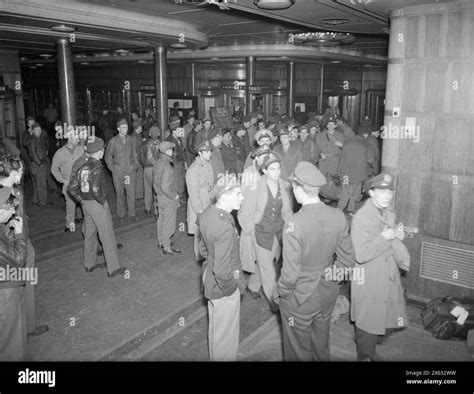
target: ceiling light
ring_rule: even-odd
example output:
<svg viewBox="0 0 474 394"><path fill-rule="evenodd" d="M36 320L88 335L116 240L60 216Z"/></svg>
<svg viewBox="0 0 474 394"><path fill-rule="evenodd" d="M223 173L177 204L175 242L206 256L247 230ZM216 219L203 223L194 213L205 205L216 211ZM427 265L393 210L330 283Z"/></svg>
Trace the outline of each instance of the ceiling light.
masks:
<svg viewBox="0 0 474 394"><path fill-rule="evenodd" d="M351 3L355 5L362 5L364 6L372 2L372 0L350 0Z"/></svg>
<svg viewBox="0 0 474 394"><path fill-rule="evenodd" d="M322 19L319 21L325 24L335 26L333 25L338 25L345 24L350 22L350 19L342 18L324 18L326 19Z"/></svg>
<svg viewBox="0 0 474 394"><path fill-rule="evenodd" d="M60 25L51 26L50 29L53 31L67 33L71 33L76 31L76 28L71 26L67 26L67 25L62 24Z"/></svg>
<svg viewBox="0 0 474 394"><path fill-rule="evenodd" d="M31 66L28 68L32 69L36 69L38 67L34 66Z"/></svg>
<svg viewBox="0 0 474 394"><path fill-rule="evenodd" d="M40 66L41 67L45 65L43 64L38 63L34 65L36 66Z"/></svg>
<svg viewBox="0 0 474 394"><path fill-rule="evenodd" d="M355 41L355 36L349 33L331 32L310 32L304 33L293 34L294 42L316 46L335 45L345 44L349 44Z"/></svg>
<svg viewBox="0 0 474 394"><path fill-rule="evenodd" d="M329 63L335 64L338 64L342 62L339 60L334 60Z"/></svg>
<svg viewBox="0 0 474 394"><path fill-rule="evenodd" d="M220 94L220 90L216 88L211 88L209 85L203 92L202 90L201 94L202 96L211 97L216 96Z"/></svg>
<svg viewBox="0 0 474 394"><path fill-rule="evenodd" d="M255 0L254 3L257 7L261 9L274 10L279 10L286 9L292 6L295 2L294 0Z"/></svg>
<svg viewBox="0 0 474 394"><path fill-rule="evenodd" d="M278 58L283 59L289 59L289 57L287 56L281 56Z"/></svg>
<svg viewBox="0 0 474 394"><path fill-rule="evenodd" d="M49 54L40 54L39 56L47 59L53 57L53 55Z"/></svg>
<svg viewBox="0 0 474 394"><path fill-rule="evenodd" d="M170 47L176 49L183 49L189 47L186 44L182 43L173 43L175 44L171 44Z"/></svg>
<svg viewBox="0 0 474 394"><path fill-rule="evenodd" d="M80 64L84 65L88 65L91 63L87 62L82 62Z"/></svg>

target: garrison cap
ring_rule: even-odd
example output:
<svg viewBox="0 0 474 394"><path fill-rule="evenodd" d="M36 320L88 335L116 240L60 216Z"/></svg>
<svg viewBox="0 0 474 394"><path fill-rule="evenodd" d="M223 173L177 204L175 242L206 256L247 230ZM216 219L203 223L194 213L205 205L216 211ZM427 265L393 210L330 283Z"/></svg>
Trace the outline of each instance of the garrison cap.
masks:
<svg viewBox="0 0 474 394"><path fill-rule="evenodd" d="M122 125L127 125L128 127L128 124L126 120L125 119L121 119L121 120L117 122L117 128L118 128Z"/></svg>
<svg viewBox="0 0 474 394"><path fill-rule="evenodd" d="M134 120L132 124L133 129L135 129L141 126L142 126L142 119L140 118L138 118Z"/></svg>
<svg viewBox="0 0 474 394"><path fill-rule="evenodd" d="M251 120L251 116L249 115L245 115L244 117L243 115L242 121L243 123L248 122Z"/></svg>
<svg viewBox="0 0 474 394"><path fill-rule="evenodd" d="M41 125L37 122L35 122L32 127L34 129L39 127L40 129L41 127Z"/></svg>
<svg viewBox="0 0 474 394"><path fill-rule="evenodd" d="M212 120L208 118L207 118L203 120L203 125L205 122L209 122L212 123Z"/></svg>
<svg viewBox="0 0 474 394"><path fill-rule="evenodd" d="M289 132L287 128L282 128L284 129L280 129L279 132L279 136L285 135L289 135Z"/></svg>
<svg viewBox="0 0 474 394"><path fill-rule="evenodd" d="M174 115L170 117L170 123L172 124L181 122L180 121L180 120L178 116Z"/></svg>
<svg viewBox="0 0 474 394"><path fill-rule="evenodd" d="M332 123L336 123L337 119L335 116L331 116L327 119L327 123L334 122Z"/></svg>
<svg viewBox="0 0 474 394"><path fill-rule="evenodd" d="M289 177L289 179L305 186L314 187L320 187L326 184L326 179L318 169L312 163L304 161L300 161L297 165L294 171Z"/></svg>
<svg viewBox="0 0 474 394"><path fill-rule="evenodd" d="M257 118L258 116L258 112L255 111L251 113L250 116L252 118Z"/></svg>
<svg viewBox="0 0 474 394"><path fill-rule="evenodd" d="M35 120L35 117L33 116L29 116L26 118L26 122L30 121L31 120Z"/></svg>
<svg viewBox="0 0 474 394"><path fill-rule="evenodd" d="M309 125L307 124L305 124L299 127L299 131L305 130L309 131Z"/></svg>
<svg viewBox="0 0 474 394"><path fill-rule="evenodd" d="M12 194L12 189L8 187L3 187L1 188L0 189L0 205L5 205Z"/></svg>
<svg viewBox="0 0 474 394"><path fill-rule="evenodd" d="M370 189L387 189L394 190L394 176L390 174L385 172L386 173L381 173L371 179L370 183Z"/></svg>
<svg viewBox="0 0 474 394"><path fill-rule="evenodd" d="M259 147L256 149L251 153L251 157L254 158L258 156L270 153L271 151L268 147L264 145L264 146Z"/></svg>
<svg viewBox="0 0 474 394"><path fill-rule="evenodd" d="M223 133L223 132L221 128L215 128L215 129L210 131L208 136L209 140L213 139L215 137L220 134L222 137Z"/></svg>
<svg viewBox="0 0 474 394"><path fill-rule="evenodd" d="M175 147L175 144L172 142L168 141L164 141L159 144L159 150L161 153L165 153L170 149Z"/></svg>
<svg viewBox="0 0 474 394"><path fill-rule="evenodd" d="M264 129L260 130L255 134L255 140L258 141L262 138L268 137L268 138L272 139L273 135L270 130Z"/></svg>
<svg viewBox="0 0 474 394"><path fill-rule="evenodd" d="M211 151L211 148L208 142L206 141L203 142L197 146L196 150L199 151Z"/></svg>
<svg viewBox="0 0 474 394"><path fill-rule="evenodd" d="M155 125L155 126L150 127L149 132L150 134L154 134L155 133L160 134L161 132L160 128L159 127Z"/></svg>
<svg viewBox="0 0 474 394"><path fill-rule="evenodd" d="M272 164L277 162L281 163L281 157L277 152L273 151L272 151L267 155L266 155L262 162L261 167L262 169L266 169Z"/></svg>
<svg viewBox="0 0 474 394"><path fill-rule="evenodd" d="M87 144L86 149L87 152L90 153L94 153L104 148L104 140L99 137L95 137L93 141Z"/></svg>
<svg viewBox="0 0 474 394"><path fill-rule="evenodd" d="M188 120L192 118L195 118L195 114L190 112L186 117L186 120Z"/></svg>

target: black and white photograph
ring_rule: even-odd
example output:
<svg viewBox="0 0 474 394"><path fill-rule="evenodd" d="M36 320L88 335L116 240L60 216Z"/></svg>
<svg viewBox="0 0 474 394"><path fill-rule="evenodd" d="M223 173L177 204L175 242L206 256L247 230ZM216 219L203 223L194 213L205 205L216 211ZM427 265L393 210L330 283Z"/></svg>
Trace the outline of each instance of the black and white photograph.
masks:
<svg viewBox="0 0 474 394"><path fill-rule="evenodd" d="M164 379L194 392L204 390L276 391L321 390L363 390L382 385L387 392L473 392L474 327L474 0L0 0L0 392L65 392L72 390L137 392ZM277 380L252 386L249 371L258 371ZM134 387L130 375L143 373L143 380ZM98 374L104 378L98 387L88 380Z"/></svg>

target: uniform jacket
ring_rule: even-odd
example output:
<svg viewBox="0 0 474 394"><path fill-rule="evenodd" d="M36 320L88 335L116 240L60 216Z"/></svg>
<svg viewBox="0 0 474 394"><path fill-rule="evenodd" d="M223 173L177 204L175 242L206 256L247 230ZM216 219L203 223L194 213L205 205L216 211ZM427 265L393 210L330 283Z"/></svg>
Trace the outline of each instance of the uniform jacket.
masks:
<svg viewBox="0 0 474 394"><path fill-rule="evenodd" d="M136 151L137 158L139 163L141 164L140 159L140 149L143 142L146 141L146 140L143 135L143 131L142 133L138 133L134 130L130 136L130 138L134 140L134 144Z"/></svg>
<svg viewBox="0 0 474 394"><path fill-rule="evenodd" d="M4 270L8 269L8 266L12 268L21 268L25 266L26 262L26 241L23 233L9 236L8 234L8 229L3 222L0 226L0 267ZM0 289L10 288L22 286L25 282L17 281L0 281Z"/></svg>
<svg viewBox="0 0 474 394"><path fill-rule="evenodd" d="M344 135L345 142L352 138L356 135L352 128L347 124L343 123L342 126L335 127L337 128L335 129Z"/></svg>
<svg viewBox="0 0 474 394"><path fill-rule="evenodd" d="M359 328L373 334L384 335L386 328L393 328L406 326L408 322L399 271L391 247L391 241L386 240L381 234L386 224L392 225L395 221L393 212L387 210L381 215L380 211L376 208L370 198L354 215L351 226L351 236L354 247L357 262L356 267L364 269L364 283L360 284L353 280L351 284L351 318Z"/></svg>
<svg viewBox="0 0 474 394"><path fill-rule="evenodd" d="M340 141L338 142L344 143L344 135L336 130L331 136L328 132L326 128L321 133L317 134L316 138L316 142L321 152L326 154L328 158L319 160L319 168L321 172L325 175L328 173L334 175L337 173L340 158L342 150L341 148L335 145L335 141Z"/></svg>
<svg viewBox="0 0 474 394"><path fill-rule="evenodd" d="M215 147L211 142L210 145L212 151L210 161L213 169L214 175L214 184L216 183L220 175L225 174L225 167L220 148Z"/></svg>
<svg viewBox="0 0 474 394"><path fill-rule="evenodd" d="M164 203L171 202L175 202L177 194L173 166L173 161L171 157L164 153L161 153L157 161L155 162L153 172L153 187L156 194L159 200Z"/></svg>
<svg viewBox="0 0 474 394"><path fill-rule="evenodd" d="M158 139L148 139L143 141L140 148L140 161L144 168L153 167L154 163L157 161L160 154L159 148L160 140Z"/></svg>
<svg viewBox="0 0 474 394"><path fill-rule="evenodd" d="M247 136L251 147L257 146L256 145L255 136L257 132L257 130L255 126L251 125L247 130L246 128L247 134Z"/></svg>
<svg viewBox="0 0 474 394"><path fill-rule="evenodd" d="M316 143L308 136L304 142L303 142L299 139L301 146L303 158L303 161L307 161L315 165L315 166L318 164L320 155L320 151Z"/></svg>
<svg viewBox="0 0 474 394"><path fill-rule="evenodd" d="M238 217L239 223L242 229L241 236L241 254L242 264L245 271L251 272L255 272L255 257L254 253L255 231L255 225L262 220L265 208L268 200L267 177L263 174L256 183L256 187L242 187L242 194L244 198L241 204L241 207L238 213ZM282 218L285 222L292 214L292 202L290 192L285 182L281 178L279 182L282 199Z"/></svg>
<svg viewBox="0 0 474 394"><path fill-rule="evenodd" d="M233 218L231 214L218 208L214 205L210 205L203 213L200 220L200 229L202 237L208 253L207 259L203 266L203 278L204 296L210 300L232 295L236 290L244 279L239 253L239 245L238 232Z"/></svg>
<svg viewBox="0 0 474 394"><path fill-rule="evenodd" d="M229 173L233 173L235 174L237 173L237 169L236 162L237 157L235 148L232 142L228 146L224 143L221 144L220 150L224 165L225 170L229 172Z"/></svg>
<svg viewBox="0 0 474 394"><path fill-rule="evenodd" d="M374 160L371 164L371 173L375 175L379 173L380 171L380 160L381 154L380 150L379 141L375 136L371 135L369 135L366 140L369 145L371 148L374 156Z"/></svg>
<svg viewBox="0 0 474 394"><path fill-rule="evenodd" d="M189 198L188 197L187 212L188 234L195 234L197 229L196 222L198 213L201 214L211 203L210 193L214 183L214 176L212 167L209 161L203 160L198 155L186 173L186 181Z"/></svg>
<svg viewBox="0 0 474 394"><path fill-rule="evenodd" d="M128 135L125 138L125 143L119 135L115 135L109 142L106 149L104 159L108 167L112 173L116 173L122 175L132 174L138 169L138 158L135 139Z"/></svg>
<svg viewBox="0 0 474 394"><path fill-rule="evenodd" d="M109 130L115 130L116 128L116 124L115 117L112 113L108 112L107 114L101 114L98 122L98 126L102 131Z"/></svg>
<svg viewBox="0 0 474 394"><path fill-rule="evenodd" d="M280 154L282 158L281 167L281 178L287 182L289 176L294 170L299 162L303 160L303 153L299 145L292 143L289 148L287 152L285 152L282 145L280 144L274 147L273 150Z"/></svg>
<svg viewBox="0 0 474 394"><path fill-rule="evenodd" d="M181 137L176 138L172 135L171 135L165 140L175 144L175 148L173 152L173 162L175 163L182 162L182 163L186 162L186 148L183 141Z"/></svg>
<svg viewBox="0 0 474 394"><path fill-rule="evenodd" d="M28 140L28 154L30 161L35 163L36 165L40 166L43 164L49 164L49 160L47 155L48 153L48 147L46 143L46 138L42 138L42 136L38 137L32 135ZM42 134L45 132L43 130Z"/></svg>
<svg viewBox="0 0 474 394"><path fill-rule="evenodd" d="M343 177L347 177L349 184L361 184L369 177L370 165L374 162L375 158L372 150L363 136L357 135L345 143L342 152L338 168L338 173Z"/></svg>
<svg viewBox="0 0 474 394"><path fill-rule="evenodd" d="M71 177L72 166L77 159L84 153L84 149L81 144L76 145L72 151L65 145L62 147L54 154L51 167L51 172L58 182L64 184L68 184Z"/></svg>
<svg viewBox="0 0 474 394"><path fill-rule="evenodd" d="M329 309L333 306L338 294L338 282L326 280L326 268L332 267L335 252L337 256L335 263L336 267L353 267L355 263L354 251L348 231L347 221L341 210L327 206L321 202L317 203L304 205L301 209L286 221L283 233L283 264L280 278L278 282L278 293L282 299L289 299L293 296L299 306L310 297L316 291L319 296L321 310L327 313Z"/></svg>
<svg viewBox="0 0 474 394"><path fill-rule="evenodd" d="M91 157L78 169L75 177L72 177L67 189L70 196L79 203L81 203L85 200L95 200L102 205L107 201L105 191L106 185L104 169L101 161Z"/></svg>
<svg viewBox="0 0 474 394"><path fill-rule="evenodd" d="M247 156L250 154L251 150L251 146L249 142L248 138L245 134L243 137L239 137L235 134L232 138L232 140L235 150L236 154L236 158L244 163L245 163Z"/></svg>
<svg viewBox="0 0 474 394"><path fill-rule="evenodd" d="M194 128L189 132L189 133L186 138L186 146L191 158L192 158L196 157L198 153L196 149L198 147L196 146L197 134L198 134Z"/></svg>

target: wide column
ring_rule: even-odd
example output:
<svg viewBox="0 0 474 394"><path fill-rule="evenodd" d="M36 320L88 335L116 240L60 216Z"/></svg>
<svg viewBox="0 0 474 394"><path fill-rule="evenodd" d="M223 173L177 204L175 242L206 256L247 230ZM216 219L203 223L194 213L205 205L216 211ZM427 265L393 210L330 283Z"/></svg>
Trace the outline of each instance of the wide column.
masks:
<svg viewBox="0 0 474 394"><path fill-rule="evenodd" d="M474 264L471 254L474 250L474 144L474 97L472 93L474 85L474 52L473 48L474 26L474 4L470 0L403 8L391 13L386 100L383 137L382 168L395 174L397 180L394 205L398 220L405 226L419 228L419 234L405 240L413 262L407 278L407 287L410 297L424 300L448 294L452 296L474 296Z"/></svg>
<svg viewBox="0 0 474 394"><path fill-rule="evenodd" d="M161 130L161 138L164 139L165 130L168 128L168 98L167 87L166 64L166 48L162 46L154 47L155 71L155 90L157 102L158 124Z"/></svg>
<svg viewBox="0 0 474 394"><path fill-rule="evenodd" d="M294 107L294 97L295 75L295 64L294 62L290 62L288 63L287 72L287 92L288 96L287 103L287 113L289 117L293 117Z"/></svg>
<svg viewBox="0 0 474 394"><path fill-rule="evenodd" d="M62 122L67 124L69 126L76 126L76 94L74 77L72 52L69 41L65 38L61 38L56 41L57 63L59 87L59 95L61 112Z"/></svg>
<svg viewBox="0 0 474 394"><path fill-rule="evenodd" d="M255 56L248 56L246 63L246 77L247 81L246 100L246 114L249 115L253 110L253 96L249 87L255 84L256 67L255 60Z"/></svg>

